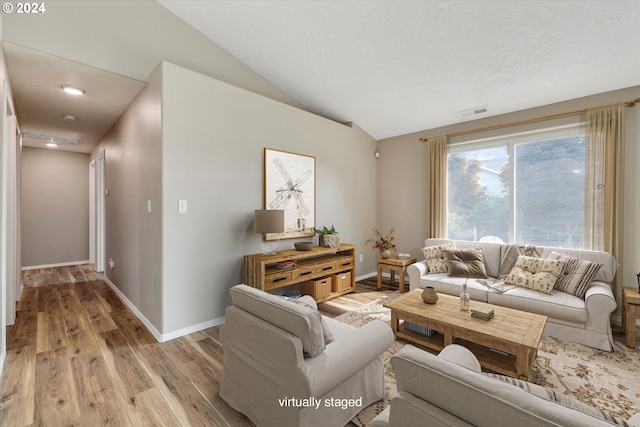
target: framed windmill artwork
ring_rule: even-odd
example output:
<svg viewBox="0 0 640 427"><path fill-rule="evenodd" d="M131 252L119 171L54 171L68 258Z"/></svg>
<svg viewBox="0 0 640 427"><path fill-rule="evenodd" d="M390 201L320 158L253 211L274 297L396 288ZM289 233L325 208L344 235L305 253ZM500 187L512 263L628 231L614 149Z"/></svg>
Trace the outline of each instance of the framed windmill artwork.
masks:
<svg viewBox="0 0 640 427"><path fill-rule="evenodd" d="M305 237L313 237L315 233L315 157L266 148L264 148L264 191L265 209L269 210L276 209L281 209L285 211L285 231L281 233L269 233L265 235L265 240L274 240Z"/></svg>

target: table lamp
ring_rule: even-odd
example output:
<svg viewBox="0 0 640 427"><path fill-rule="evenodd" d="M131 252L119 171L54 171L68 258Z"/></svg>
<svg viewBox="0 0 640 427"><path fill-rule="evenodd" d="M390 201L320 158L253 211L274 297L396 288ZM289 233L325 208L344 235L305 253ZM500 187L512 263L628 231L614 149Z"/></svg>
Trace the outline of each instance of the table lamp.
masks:
<svg viewBox="0 0 640 427"><path fill-rule="evenodd" d="M263 234L271 233L281 233L285 231L284 224L284 210L254 210L254 232ZM263 254L268 255L272 255L276 253L279 245L279 239L277 239L277 244L275 250L269 251L263 244Z"/></svg>

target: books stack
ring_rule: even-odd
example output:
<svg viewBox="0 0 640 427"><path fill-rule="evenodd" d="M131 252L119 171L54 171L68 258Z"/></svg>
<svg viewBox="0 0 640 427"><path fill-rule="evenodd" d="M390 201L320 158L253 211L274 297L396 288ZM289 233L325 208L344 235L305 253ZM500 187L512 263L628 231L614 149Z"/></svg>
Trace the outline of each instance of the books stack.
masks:
<svg viewBox="0 0 640 427"><path fill-rule="evenodd" d="M471 316L477 318L485 320L488 320L494 317L494 312L492 308L486 306L478 305L480 306L476 306L471 309Z"/></svg>
<svg viewBox="0 0 640 427"><path fill-rule="evenodd" d="M284 269L294 267L297 265L296 261L292 260L288 261L285 261L276 263L275 266L276 268L280 269Z"/></svg>

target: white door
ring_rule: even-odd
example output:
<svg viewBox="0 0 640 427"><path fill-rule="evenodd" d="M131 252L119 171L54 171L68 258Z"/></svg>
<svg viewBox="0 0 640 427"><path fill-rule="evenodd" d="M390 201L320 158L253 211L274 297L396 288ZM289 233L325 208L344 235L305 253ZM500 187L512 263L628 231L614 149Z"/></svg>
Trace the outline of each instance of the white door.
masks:
<svg viewBox="0 0 640 427"><path fill-rule="evenodd" d="M95 268L97 272L105 272L105 254L106 250L105 239L105 232L106 228L105 219L105 194L106 188L105 177L105 153L103 149L97 156L95 162L95 249Z"/></svg>

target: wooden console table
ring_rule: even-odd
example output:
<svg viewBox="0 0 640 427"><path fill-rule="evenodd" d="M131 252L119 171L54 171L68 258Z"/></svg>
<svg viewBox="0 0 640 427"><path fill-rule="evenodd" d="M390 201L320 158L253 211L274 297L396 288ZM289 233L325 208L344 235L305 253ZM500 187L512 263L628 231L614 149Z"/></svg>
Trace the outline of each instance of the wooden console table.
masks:
<svg viewBox="0 0 640 427"><path fill-rule="evenodd" d="M244 284L266 291L312 280L346 273L350 273L350 286L341 285L339 289L335 290L320 298L315 298L318 303L355 291L355 245L349 244L341 244L339 248L314 247L309 251L299 251L294 249L280 251L272 255L258 254L244 255ZM296 266L283 269L277 269L276 264L285 261L296 261Z"/></svg>

